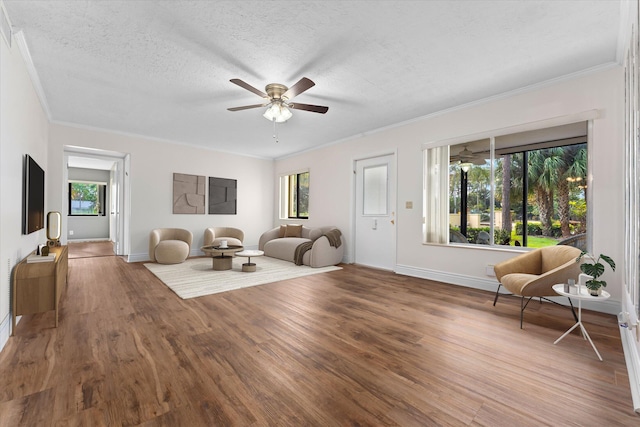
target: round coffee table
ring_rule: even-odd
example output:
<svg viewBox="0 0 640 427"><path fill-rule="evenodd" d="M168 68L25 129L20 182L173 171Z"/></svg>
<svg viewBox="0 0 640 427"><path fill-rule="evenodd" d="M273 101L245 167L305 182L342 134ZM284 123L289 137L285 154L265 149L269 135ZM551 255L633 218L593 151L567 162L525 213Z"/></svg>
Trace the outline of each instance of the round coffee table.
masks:
<svg viewBox="0 0 640 427"><path fill-rule="evenodd" d="M260 250L242 250L244 251L234 253L236 256L247 257L249 262L243 263L242 268L242 272L256 272L256 264L251 262L251 257L256 257L263 256L264 252Z"/></svg>
<svg viewBox="0 0 640 427"><path fill-rule="evenodd" d="M200 249L212 257L212 266L213 270L219 271L228 270L232 269L232 264L233 254L239 252L243 250L243 246L235 245L230 245L226 247L214 246L204 246Z"/></svg>

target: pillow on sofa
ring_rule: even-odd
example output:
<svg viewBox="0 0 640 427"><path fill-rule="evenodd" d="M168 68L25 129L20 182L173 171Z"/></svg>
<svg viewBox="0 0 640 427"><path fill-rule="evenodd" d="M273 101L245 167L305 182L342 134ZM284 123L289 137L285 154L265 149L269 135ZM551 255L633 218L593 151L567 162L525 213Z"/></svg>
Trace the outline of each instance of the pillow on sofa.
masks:
<svg viewBox="0 0 640 427"><path fill-rule="evenodd" d="M302 225L287 225L285 230L285 234L284 237L295 237L300 238L302 234Z"/></svg>
<svg viewBox="0 0 640 427"><path fill-rule="evenodd" d="M283 238L285 237L286 227L288 226L284 225L280 225L279 234L278 238Z"/></svg>

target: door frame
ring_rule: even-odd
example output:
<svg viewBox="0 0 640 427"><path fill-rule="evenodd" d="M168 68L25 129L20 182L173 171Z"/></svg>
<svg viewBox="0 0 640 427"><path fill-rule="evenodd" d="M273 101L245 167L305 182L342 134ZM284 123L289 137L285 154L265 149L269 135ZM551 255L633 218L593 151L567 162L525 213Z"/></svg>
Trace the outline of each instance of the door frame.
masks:
<svg viewBox="0 0 640 427"><path fill-rule="evenodd" d="M114 248L115 255L129 255L130 249L130 154L91 148L75 146L63 146L62 190L62 230L68 230L68 159L70 156L77 157L84 157L111 161L119 163L118 169L119 173L118 179L119 187L120 214L116 216L117 223L116 227L118 232L118 243ZM67 244L67 236L64 232L61 239L63 244ZM110 222L110 237L112 234Z"/></svg>
<svg viewBox="0 0 640 427"><path fill-rule="evenodd" d="M356 177L357 165L358 161L373 159L379 157L392 156L391 162L393 163L395 174L395 182L393 187L390 186L389 191L393 193L393 198L396 202L390 206L396 212L395 219L396 223L393 229L392 243L393 265L397 266L397 241L398 211L397 188L398 184L397 149L376 152L352 158L351 171L352 169L351 180L350 227L352 231L351 233L350 244L348 248L348 259L350 263L355 263L356 257L356 231L357 199L356 188L357 184ZM395 272L395 266L393 271Z"/></svg>

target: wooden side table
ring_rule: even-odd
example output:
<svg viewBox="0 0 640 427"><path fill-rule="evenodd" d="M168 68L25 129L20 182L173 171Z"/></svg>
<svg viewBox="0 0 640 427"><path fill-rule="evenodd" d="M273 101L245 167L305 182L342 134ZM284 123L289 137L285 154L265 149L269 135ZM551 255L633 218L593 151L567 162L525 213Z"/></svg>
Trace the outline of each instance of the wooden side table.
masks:
<svg viewBox="0 0 640 427"><path fill-rule="evenodd" d="M584 338L588 340L601 362L603 360L582 322L581 317L581 300L602 301L610 298L610 294L603 289L600 296L592 296L587 288L583 286L577 286L578 292L579 293L573 294L564 291L564 284L555 284L552 288L557 294L578 300L578 321L560 337L553 343L555 345L576 328L579 326Z"/></svg>
<svg viewBox="0 0 640 427"><path fill-rule="evenodd" d="M38 313L55 310L55 326L58 327L59 302L61 295L67 284L68 262L68 253L67 246L50 247L50 253L56 254L54 261L46 262L27 263L28 257L19 262L14 269L12 287L12 326L11 335L15 334L16 316Z"/></svg>

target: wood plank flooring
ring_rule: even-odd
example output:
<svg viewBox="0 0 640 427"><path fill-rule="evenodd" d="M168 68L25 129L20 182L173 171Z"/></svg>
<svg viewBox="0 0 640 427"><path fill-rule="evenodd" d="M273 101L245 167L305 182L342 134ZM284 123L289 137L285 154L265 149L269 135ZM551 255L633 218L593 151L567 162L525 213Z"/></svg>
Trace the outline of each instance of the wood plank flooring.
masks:
<svg viewBox="0 0 640 427"><path fill-rule="evenodd" d="M109 241L92 241L88 242L68 242L68 258L70 259L92 257L115 256L113 242Z"/></svg>
<svg viewBox="0 0 640 427"><path fill-rule="evenodd" d="M52 312L24 317L0 356L0 425L5 426L567 426L640 426L640 418L634 414L615 316L583 311L583 319L604 360L600 362L589 345L575 332L556 345L552 342L574 323L569 310L546 303L531 303L525 315L525 330L519 328L519 299L502 296L494 308L492 293L407 277L347 264L343 270L187 300L179 299L140 263L128 264L118 257L70 259L69 286L61 301L60 327L52 328Z"/></svg>

